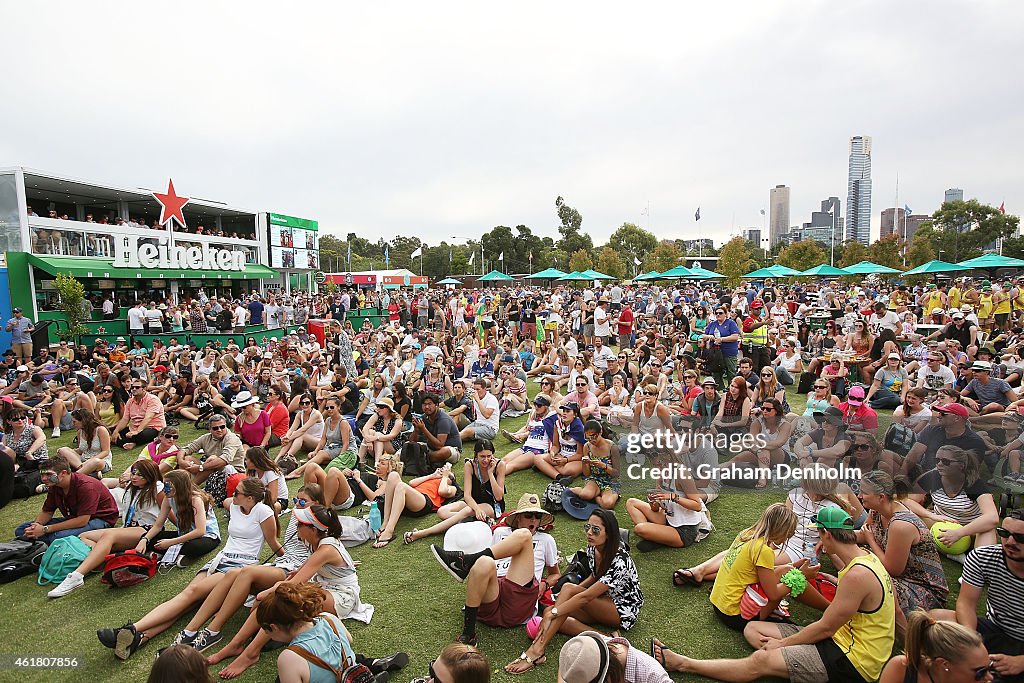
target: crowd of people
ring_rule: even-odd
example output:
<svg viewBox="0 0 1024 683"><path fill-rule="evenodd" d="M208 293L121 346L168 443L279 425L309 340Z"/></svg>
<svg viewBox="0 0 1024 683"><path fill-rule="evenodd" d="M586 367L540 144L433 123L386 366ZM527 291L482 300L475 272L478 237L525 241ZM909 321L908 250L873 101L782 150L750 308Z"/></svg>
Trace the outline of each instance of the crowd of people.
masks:
<svg viewBox="0 0 1024 683"><path fill-rule="evenodd" d="M252 665L269 639L294 644L277 659L282 681L302 680L364 661L380 677L397 661L356 655L342 619L370 620L374 606L363 603L340 512L373 503L381 519L370 540L377 551L438 536L429 551L449 574L466 585L462 633L435 663L435 681L487 681L478 622L505 629L525 624L533 642L504 668L515 675L543 665L556 632L570 636L558 656L563 681L669 681L668 671L690 672L733 682L771 675L798 681L1018 681L1024 668L1024 514L998 506L994 486L1021 487L1024 284L963 279L937 286L747 283L735 288L706 284L396 291L192 301L169 320L156 301L128 312L132 331L196 332L227 310L235 338L223 348L157 340L147 349L140 341L38 350L19 340L0 364L3 434L0 506L8 501L16 478L46 497L37 516L17 527L17 537L47 542L77 534L93 552L48 595L56 599L79 589L109 551L133 549L196 559L217 551L183 592L119 628L100 628L99 641L125 660L185 614L195 614L168 649L180 664L222 642L223 625L251 599L252 610L243 628L206 662L235 658L224 672L233 677ZM728 549L671 575L679 589L712 581L709 611L756 649L748 659L700 661L655 638L643 652L619 635L638 623L646 601L632 553L693 546L714 532L715 500L732 487L785 490L786 502L756 508ZM550 528L558 509L581 521L585 546L564 568ZM507 484L528 468L552 481L546 488L506 502ZM820 619L798 629L788 614L791 598L821 612ZM377 305L387 320L354 328L346 312ZM952 605L942 558L963 564L960 593ZM264 323L286 329L276 343L244 335L245 325ZM304 329L309 318L329 320L322 342ZM49 440L69 429L77 440L51 454ZM183 420L204 432L190 443L177 443ZM112 471L119 450L136 456L123 472ZM257 564L264 544L279 557L272 566ZM13 332L30 328L19 311L6 327ZM402 534L397 526L409 516L423 521ZM226 537L217 518L221 507L229 514ZM657 476L637 478L635 466L648 466ZM906 654L890 658L898 639ZM295 498L288 481L302 480Z"/></svg>

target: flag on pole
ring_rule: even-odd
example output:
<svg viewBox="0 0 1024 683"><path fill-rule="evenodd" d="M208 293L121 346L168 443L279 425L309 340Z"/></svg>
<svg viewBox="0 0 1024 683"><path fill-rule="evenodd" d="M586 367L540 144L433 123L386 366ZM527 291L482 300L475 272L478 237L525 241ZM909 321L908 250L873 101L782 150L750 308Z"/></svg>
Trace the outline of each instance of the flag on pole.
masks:
<svg viewBox="0 0 1024 683"><path fill-rule="evenodd" d="M415 258L419 256L422 256L423 251L422 247L418 247L411 255L411 258Z"/></svg>
<svg viewBox="0 0 1024 683"><path fill-rule="evenodd" d="M633 261L635 266L639 266L641 264L641 260L634 256L634 257Z"/></svg>
<svg viewBox="0 0 1024 683"><path fill-rule="evenodd" d="M533 256L531 251L529 254L529 261L532 265Z"/></svg>
<svg viewBox="0 0 1024 683"><path fill-rule="evenodd" d="M348 242L347 251L347 259L349 266L349 270L351 267L351 242Z"/></svg>
<svg viewBox="0 0 1024 683"><path fill-rule="evenodd" d="M388 268L389 266L389 247L386 243L384 253L385 263L385 267Z"/></svg>
<svg viewBox="0 0 1024 683"><path fill-rule="evenodd" d="M700 208L699 206L695 213L695 221L699 221L701 217L700 214Z"/></svg>
<svg viewBox="0 0 1024 683"><path fill-rule="evenodd" d="M473 265L475 257L475 251L473 251L468 261L468 265Z"/></svg>
<svg viewBox="0 0 1024 683"><path fill-rule="evenodd" d="M1005 215L1006 211L1005 210L1005 201L1003 201L1000 206L999 210L1001 214Z"/></svg>
<svg viewBox="0 0 1024 683"><path fill-rule="evenodd" d="M503 262L504 258L504 255L502 251L498 258L499 261Z"/></svg>
<svg viewBox="0 0 1024 683"><path fill-rule="evenodd" d="M905 215L907 215L908 216L912 214L912 211L910 207L909 207L906 203L904 207Z"/></svg>

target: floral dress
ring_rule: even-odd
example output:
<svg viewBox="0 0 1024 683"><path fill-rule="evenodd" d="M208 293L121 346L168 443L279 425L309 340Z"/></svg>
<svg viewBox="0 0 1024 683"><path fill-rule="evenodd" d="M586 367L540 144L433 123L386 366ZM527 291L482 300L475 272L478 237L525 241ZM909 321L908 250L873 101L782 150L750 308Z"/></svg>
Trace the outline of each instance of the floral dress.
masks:
<svg viewBox="0 0 1024 683"><path fill-rule="evenodd" d="M627 631L636 623L639 613L645 602L640 586L639 576L635 565L625 547L620 544L619 548L606 573L596 581L608 585L607 594L614 604L618 613L622 628ZM589 546L585 550L592 576L596 571L595 547Z"/></svg>
<svg viewBox="0 0 1024 683"><path fill-rule="evenodd" d="M937 549L929 529L916 515L908 510L895 512L890 522L903 521L913 524L918 532L918 539L913 543L905 569L901 575L892 577L900 607L906 615L917 609L929 610L944 607L948 596L948 588L945 575ZM871 510L867 523L876 541L882 549L886 549L889 527L884 527L879 515Z"/></svg>
<svg viewBox="0 0 1024 683"><path fill-rule="evenodd" d="M27 451L34 441L32 426L23 429L20 435L16 437L13 432L9 432L3 435L3 444L14 451L18 460L41 461L48 459L48 450L45 441L41 446L31 453Z"/></svg>

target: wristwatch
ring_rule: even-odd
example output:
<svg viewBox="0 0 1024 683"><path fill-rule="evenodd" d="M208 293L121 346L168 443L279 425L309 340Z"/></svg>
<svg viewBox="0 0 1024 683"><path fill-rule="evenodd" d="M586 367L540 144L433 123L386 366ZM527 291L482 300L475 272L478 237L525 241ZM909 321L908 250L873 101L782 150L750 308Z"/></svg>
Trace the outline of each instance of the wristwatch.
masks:
<svg viewBox="0 0 1024 683"><path fill-rule="evenodd" d="M556 617L558 616L558 612L557 607L552 607L551 611L551 615L552 617Z"/></svg>

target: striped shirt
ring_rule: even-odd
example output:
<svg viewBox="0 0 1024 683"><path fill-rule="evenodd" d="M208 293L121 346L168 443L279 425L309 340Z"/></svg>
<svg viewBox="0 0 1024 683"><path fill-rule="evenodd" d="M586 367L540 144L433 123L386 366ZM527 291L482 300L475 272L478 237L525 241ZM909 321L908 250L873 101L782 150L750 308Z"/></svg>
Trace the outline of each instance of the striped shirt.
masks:
<svg viewBox="0 0 1024 683"><path fill-rule="evenodd" d="M937 470L931 470L920 477L916 483L922 492L930 495L934 512L948 517L960 524L965 525L979 518L982 513L977 501L980 496L990 493L988 486L979 480L971 485L965 485L951 495L942 485L941 476Z"/></svg>
<svg viewBox="0 0 1024 683"><path fill-rule="evenodd" d="M987 599L985 616L1003 631L1019 641L1024 641L1024 601L1020 600L1024 592L1024 578L1014 575L1007 566L1001 545L991 545L978 548L968 554L963 570L962 581L979 589L987 589Z"/></svg>

